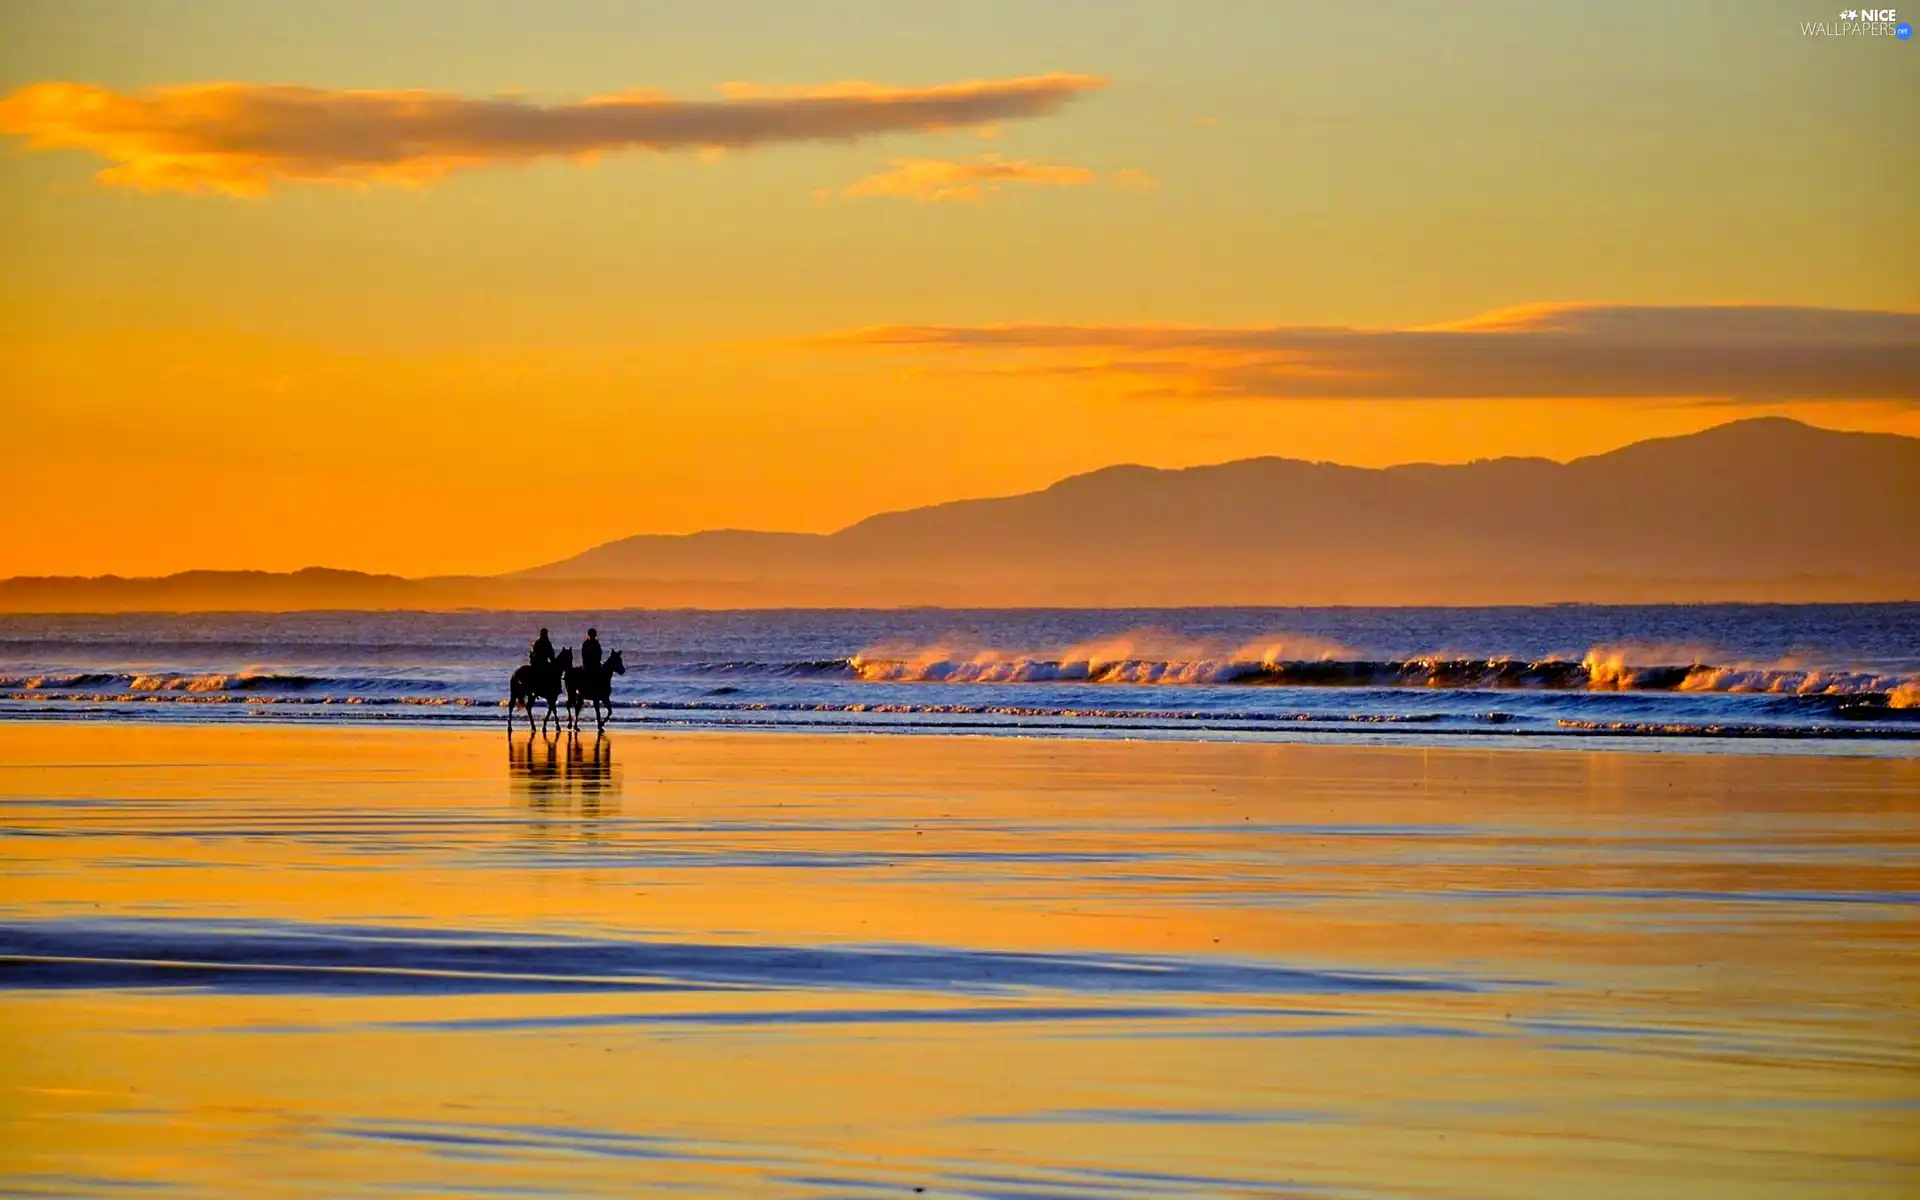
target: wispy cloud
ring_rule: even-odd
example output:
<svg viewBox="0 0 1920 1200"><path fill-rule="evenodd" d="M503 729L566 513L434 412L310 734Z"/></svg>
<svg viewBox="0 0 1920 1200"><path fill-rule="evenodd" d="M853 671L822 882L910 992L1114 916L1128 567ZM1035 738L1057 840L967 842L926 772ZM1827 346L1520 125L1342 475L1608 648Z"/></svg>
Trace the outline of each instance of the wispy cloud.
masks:
<svg viewBox="0 0 1920 1200"><path fill-rule="evenodd" d="M1119 325L882 326L828 336L826 344L992 354L969 368L1001 373L1118 378L1149 394L1203 397L1306 399L1634 398L1772 402L1787 400L1888 400L1920 403L1920 313L1776 306L1643 306L1541 304L1498 310L1455 323L1409 329L1300 326L1226 327Z"/></svg>
<svg viewBox="0 0 1920 1200"><path fill-rule="evenodd" d="M912 87L853 82L807 87L727 84L719 101L680 100L657 92L631 91L567 103L543 104L517 97L474 98L424 91L341 91L285 85L207 82L128 93L84 84L56 82L28 85L0 101L0 132L23 137L33 150L80 149L112 162L98 177L107 184L149 191L206 191L259 196L280 183L423 186L455 170L555 157L583 159L624 150L713 151L794 142L857 140L887 133L985 127L997 122L1046 116L1106 82L1092 75L1059 74Z"/></svg>
<svg viewBox="0 0 1920 1200"><path fill-rule="evenodd" d="M841 191L842 197L894 197L926 203L977 201L1010 185L1060 188L1089 186L1101 181L1098 172L1074 165L1010 159L991 153L964 160L921 158L898 158L889 160L887 170L859 179ZM1154 186L1149 175L1129 168L1113 174L1115 184L1135 190Z"/></svg>

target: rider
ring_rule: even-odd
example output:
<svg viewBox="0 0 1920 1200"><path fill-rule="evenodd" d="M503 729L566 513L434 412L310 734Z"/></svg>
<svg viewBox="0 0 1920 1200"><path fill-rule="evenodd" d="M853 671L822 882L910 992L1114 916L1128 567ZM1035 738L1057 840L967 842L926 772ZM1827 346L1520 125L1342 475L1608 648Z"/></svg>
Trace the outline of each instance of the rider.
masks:
<svg viewBox="0 0 1920 1200"><path fill-rule="evenodd" d="M554 650L550 640L548 629L544 627L540 629L538 637L529 645L529 662L535 669L544 669L550 666L554 658Z"/></svg>
<svg viewBox="0 0 1920 1200"><path fill-rule="evenodd" d="M597 629L589 628L586 638L581 647L581 664L591 677L601 669L601 647L597 637Z"/></svg>

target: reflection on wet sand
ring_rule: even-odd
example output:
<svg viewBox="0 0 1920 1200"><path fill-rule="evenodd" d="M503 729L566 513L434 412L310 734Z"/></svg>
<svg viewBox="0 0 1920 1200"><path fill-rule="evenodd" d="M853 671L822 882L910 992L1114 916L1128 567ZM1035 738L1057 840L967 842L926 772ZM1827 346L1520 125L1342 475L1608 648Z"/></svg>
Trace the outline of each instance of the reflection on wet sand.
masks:
<svg viewBox="0 0 1920 1200"><path fill-rule="evenodd" d="M620 734L625 764L644 763L644 799L616 812L612 739L517 739L501 772L497 733L0 724L0 1194L252 1194L315 1194L903 1196L1101 1200L1228 1196L1916 1196L1920 1190L1920 1042L1912 1015L1920 947L1920 761L915 738Z"/></svg>
<svg viewBox="0 0 1920 1200"><path fill-rule="evenodd" d="M516 739L509 741L509 767L513 790L538 811L569 805L576 796L582 816L596 816L620 795L620 782L613 763L611 739L602 733L590 739L577 734L543 737L536 734L523 741Z"/></svg>

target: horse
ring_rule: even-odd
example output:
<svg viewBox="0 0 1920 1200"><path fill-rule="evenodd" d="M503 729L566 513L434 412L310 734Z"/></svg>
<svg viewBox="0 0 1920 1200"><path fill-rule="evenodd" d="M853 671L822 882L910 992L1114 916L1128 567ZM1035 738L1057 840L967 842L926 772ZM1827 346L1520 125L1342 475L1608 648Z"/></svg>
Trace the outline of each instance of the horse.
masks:
<svg viewBox="0 0 1920 1200"><path fill-rule="evenodd" d="M620 650L614 650L601 668L592 670L583 665L567 669L564 675L570 719L569 728L578 731L580 710L587 703L593 703L597 729L602 731L611 715L611 681L613 675L626 673ZM604 715L600 712L603 706L607 709Z"/></svg>
<svg viewBox="0 0 1920 1200"><path fill-rule="evenodd" d="M533 701L538 698L547 700L547 710L539 724L543 732L548 719L552 719L557 727L560 721L557 711L560 691L566 676L572 669L572 647L561 650L555 659L542 668L529 664L518 667L511 676L508 712L508 732L511 737L514 708L524 704L530 731L534 723Z"/></svg>

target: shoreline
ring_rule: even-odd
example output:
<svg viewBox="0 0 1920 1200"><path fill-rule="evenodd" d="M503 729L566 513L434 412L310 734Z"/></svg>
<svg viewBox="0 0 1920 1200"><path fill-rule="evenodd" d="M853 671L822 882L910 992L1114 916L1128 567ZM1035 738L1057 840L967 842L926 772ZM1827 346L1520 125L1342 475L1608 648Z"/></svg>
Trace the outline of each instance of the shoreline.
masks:
<svg viewBox="0 0 1920 1200"><path fill-rule="evenodd" d="M877 723L721 720L612 723L600 734L592 728L531 730L518 718L510 731L512 740L591 741L598 737L779 737L830 740L861 739L1080 744L1092 745L1297 747L1360 750L1523 753L1718 758L1920 761L1920 731L1830 735L1792 730L1762 733L1620 732L1604 730L1449 730L1441 732L1385 727L1361 729L1208 729L1130 725L1059 727L1020 722L926 723L908 721ZM180 730L437 733L497 737L508 731L503 717L494 720L371 715L347 718L262 716L257 712L197 720L168 713L134 716L83 711L63 715L0 713L0 732L12 727Z"/></svg>

